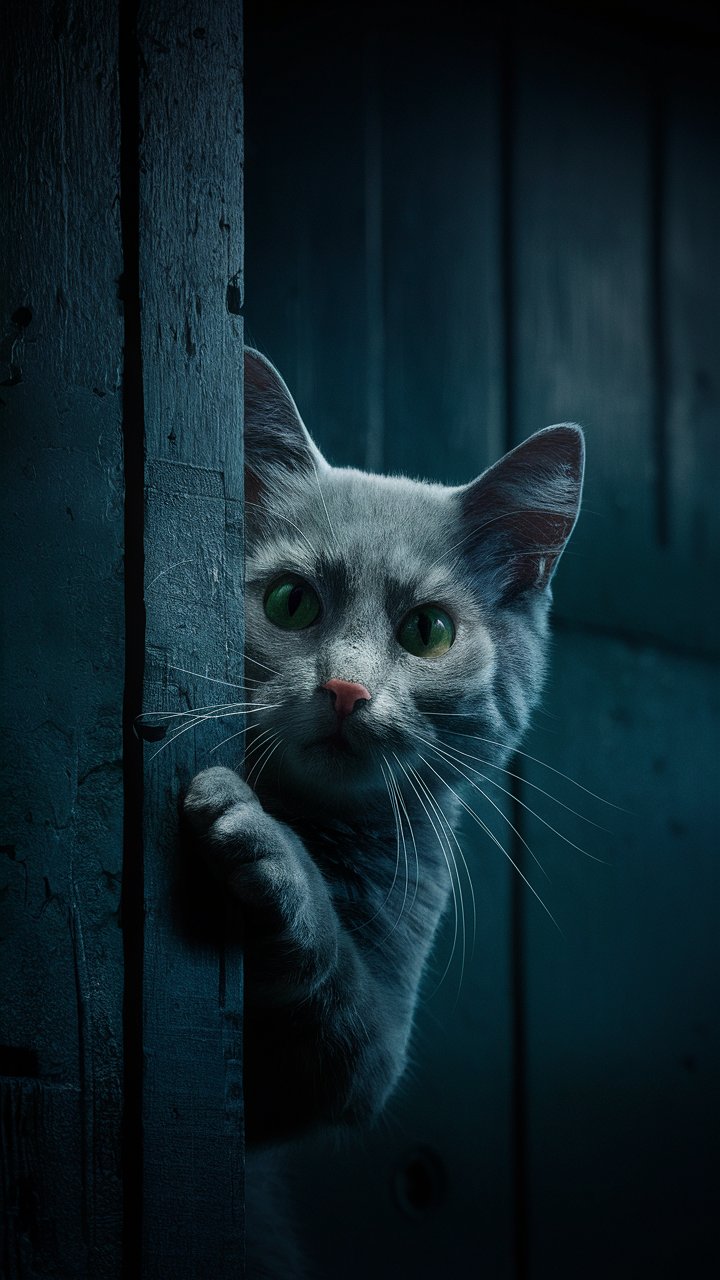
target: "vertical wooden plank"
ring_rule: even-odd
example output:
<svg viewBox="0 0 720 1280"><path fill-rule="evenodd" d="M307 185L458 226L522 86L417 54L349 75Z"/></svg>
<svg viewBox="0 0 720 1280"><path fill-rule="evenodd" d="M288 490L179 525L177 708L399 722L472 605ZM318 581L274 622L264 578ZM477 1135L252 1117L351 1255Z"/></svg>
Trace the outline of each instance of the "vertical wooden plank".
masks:
<svg viewBox="0 0 720 1280"><path fill-rule="evenodd" d="M717 581L720 570L720 505L717 500L717 482L720 471L720 434L718 430L720 387L718 380L717 335L720 330L720 251L717 232L720 221L720 176L717 169L720 150L720 99L716 81L696 60L675 76L668 87L666 113L665 204L663 256L668 449L669 537L679 559L697 567L708 582ZM720 650L720 608L706 591L696 605L704 617L707 648Z"/></svg>
<svg viewBox="0 0 720 1280"><path fill-rule="evenodd" d="M373 124L366 116L364 93L370 70L361 39L349 41L342 27L325 22L317 8L280 6L280 13L257 2L247 9L248 51L248 152L247 225L252 228L252 252L248 254L247 342L258 346L276 363L291 388L306 422L336 465L366 465L370 403L368 395L369 310L379 267L370 268L366 249L368 236L377 235L377 222L368 226L365 188L375 180L368 168Z"/></svg>
<svg viewBox="0 0 720 1280"><path fill-rule="evenodd" d="M529 1053L532 1278L558 1278L686 1274L705 1275L714 1251L717 1183L715 1111L720 1049L716 1016L717 906L720 895L717 854L718 792L705 761L718 759L720 712L715 668L706 663L607 640L564 635L557 641L547 704L560 714L553 737L537 732L527 749L623 808L610 810L543 769L528 764L528 779L604 826L594 830L526 787L522 798L569 838L605 863L592 862L527 815L526 838L548 871L550 882L534 880L563 932L526 896L528 1045Z"/></svg>
<svg viewBox="0 0 720 1280"><path fill-rule="evenodd" d="M586 428L589 462L583 516L557 581L556 612L594 624L649 631L657 608L646 576L656 554L654 491L651 297L651 186L649 166L650 114L648 84L622 64L614 66L612 93L608 92L606 66L587 49L550 48L538 42L520 50L516 76L518 86L515 171L516 389L518 439L552 422L578 420Z"/></svg>
<svg viewBox="0 0 720 1280"><path fill-rule="evenodd" d="M393 11L375 28L369 22L364 50L319 19L320 7L304 8L301 20L263 25L264 6L248 6L248 335L278 363L315 438L331 462L406 472L448 482L470 479L502 452L502 330L499 322L498 75L492 45L448 32L410 32ZM338 1152L332 1140L306 1144L295 1165L295 1195L309 1253L324 1273L368 1276L460 1274L479 1267L498 1277L511 1274L510 1009L509 879L500 852L469 829L462 835L479 905L478 944L457 999L459 960L431 999L452 945L452 920L440 941L416 1028L412 1068L378 1130ZM413 1193L428 1176L428 1200L414 1204ZM493 812L491 824L504 840L503 820Z"/></svg>
<svg viewBox="0 0 720 1280"><path fill-rule="evenodd" d="M675 376L653 347L664 311L671 361L677 366L677 292L667 292L665 248L655 242L667 220L655 203L668 197L661 172L655 84L648 71L618 57L614 63L612 93L608 92L607 66L588 46L534 43L521 52L518 67L517 151L515 161L517 416L515 426L518 439L553 421L578 420L586 429L589 462L583 516L558 578L555 609L559 616L605 631L613 629L675 643L676 617L684 618L684 643L701 651L718 651L707 626L701 562L686 555L678 523L659 514L669 482L673 509L677 509L679 446L671 442L669 455L658 449L658 431L665 433L665 404L659 373ZM667 227L677 246L677 216L670 209Z"/></svg>
<svg viewBox="0 0 720 1280"><path fill-rule="evenodd" d="M711 268L713 177L708 129L691 97L665 99L662 82L628 54L601 63L585 41L532 48L521 59L515 187L518 434L526 434L526 414L539 408L541 421L572 417L587 427L588 477L583 515L558 576L556 611L568 626L556 645L553 679L544 705L561 718L544 724L527 749L633 813L610 811L527 760L519 798L570 839L611 865L595 865L522 808L522 833L550 873L551 884L533 879L562 929L562 937L526 894L520 920L525 954L531 1277L702 1273L710 1248L710 1084L719 1048L707 1017L714 1000L706 975L718 965L709 904L718 900L713 838L717 806L705 763L718 749L712 666L591 636L592 632L627 634L682 650L717 652L717 611L702 585L713 561L708 532L716 521L707 472L714 450L707 433L715 410L706 336L718 295ZM606 836L551 804L536 788L543 787L608 829Z"/></svg>
<svg viewBox="0 0 720 1280"><path fill-rule="evenodd" d="M5 497L2 507L3 678L2 683L3 826L0 836L0 1088L3 1202L0 1271L13 1280L40 1275L109 1278L119 1276L121 1207L120 1159L122 955L119 913L123 814L121 748L123 617L122 557L123 553L121 415L118 391L122 356L122 319L116 296L122 266L117 199L119 135L116 65L116 6L113 0L62 6L43 1L30 7L14 5L4 14L2 50L2 236L0 240L0 406Z"/></svg>
<svg viewBox="0 0 720 1280"><path fill-rule="evenodd" d="M240 320L242 244L242 63L240 5L194 0L179 7L149 1L140 5L138 29L141 62L140 259L143 379L146 437L145 593L147 612L145 710L174 712L241 699L242 669L242 325ZM179 790L207 762L208 748L243 725L235 718L221 725L214 719L172 741L174 731L146 748L145 857L144 1213L143 1276L240 1276L243 1269L243 1175L241 969L238 934L224 928L222 899L203 895L202 868L190 863L181 868L176 816ZM210 757L235 764L242 754L235 741L228 756Z"/></svg>
<svg viewBox="0 0 720 1280"><path fill-rule="evenodd" d="M385 337L385 468L454 484L469 481L504 452L503 353L500 234L499 62L497 42L471 22L439 31L421 25L411 36L403 29L384 33L381 48Z"/></svg>

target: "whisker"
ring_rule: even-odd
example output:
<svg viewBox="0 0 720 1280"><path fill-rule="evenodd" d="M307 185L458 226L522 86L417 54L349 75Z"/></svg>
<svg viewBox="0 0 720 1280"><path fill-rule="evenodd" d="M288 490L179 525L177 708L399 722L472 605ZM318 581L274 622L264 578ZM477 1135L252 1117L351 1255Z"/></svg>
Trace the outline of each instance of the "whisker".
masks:
<svg viewBox="0 0 720 1280"><path fill-rule="evenodd" d="M280 776L280 772L282 768L282 764L290 744L289 742L286 742L285 746L278 762L277 763L277 773L278 779Z"/></svg>
<svg viewBox="0 0 720 1280"><path fill-rule="evenodd" d="M214 746L204 753L206 755L212 754L231 741L240 736L246 733L247 727L244 723L243 727Z"/></svg>
<svg viewBox="0 0 720 1280"><path fill-rule="evenodd" d="M199 712L218 710L223 707L230 709L243 705L235 703L220 704L208 704L190 709L180 712L172 712L161 710L149 710L138 714L135 718L135 722L153 717L162 719L166 719L191 716Z"/></svg>
<svg viewBox="0 0 720 1280"><path fill-rule="evenodd" d="M210 704L178 712L170 712L162 710L154 710L141 713L136 717L136 721L153 717L163 719L174 719L191 717L201 712L217 713L217 719L227 715L229 719L234 715L241 714L244 710L259 708L271 705L263 702L246 702L244 703L232 703Z"/></svg>
<svg viewBox="0 0 720 1280"><path fill-rule="evenodd" d="M397 822L397 817L395 821L396 827L396 859L394 876L387 894L380 907L367 919L354 926L346 926L348 932L358 931L365 928L381 915L389 900L393 892L399 871L399 850L400 846ZM380 765L388 794L390 795L390 790L382 764ZM391 802L392 808L392 797L390 796ZM383 754L383 759L387 762Z"/></svg>
<svg viewBox="0 0 720 1280"><path fill-rule="evenodd" d="M405 882L403 899L398 917L389 934L381 941L386 941L400 924L406 905L409 887L409 870L406 845L402 820L397 800L390 785L388 785L388 791L393 809L398 837L396 860L396 876L399 862L399 856L400 840L402 842L405 872ZM386 757L384 758L389 767Z"/></svg>
<svg viewBox="0 0 720 1280"><path fill-rule="evenodd" d="M260 752L250 769L245 778L248 785L252 785L251 780L254 772L263 761L268 751L279 741L280 737L279 731L275 730L269 731L265 740L260 747ZM253 747L246 754L246 761L248 756L253 753Z"/></svg>
<svg viewBox="0 0 720 1280"><path fill-rule="evenodd" d="M276 509L272 513L273 519L279 517L293 527L302 538L317 559L320 559L318 551L309 540L300 526L283 513ZM261 508L262 504L258 503L250 502L246 498L244 506L249 506Z"/></svg>
<svg viewBox="0 0 720 1280"><path fill-rule="evenodd" d="M312 465L319 494L328 524L331 533L337 547L340 549L340 544L335 530L332 524L322 490L319 477L316 466L313 460Z"/></svg>
<svg viewBox="0 0 720 1280"><path fill-rule="evenodd" d="M459 755L476 761L483 766L501 772L538 792L579 819L608 835L608 829L570 806L551 793L524 777L502 766L486 760L473 753L463 752L452 744L443 742L443 746ZM494 785L499 785L490 779L486 779Z"/></svg>
<svg viewBox="0 0 720 1280"><path fill-rule="evenodd" d="M454 881L451 868L443 842L424 801L410 775L397 755L393 753L395 759L399 767L406 777L416 796L420 802L436 834L448 871L453 904L454 920L454 930L450 956L439 981L434 990L438 990L448 973L456 951L459 932L458 904ZM410 766L410 773L414 772Z"/></svg>
<svg viewBox="0 0 720 1280"><path fill-rule="evenodd" d="M449 841L445 835L447 843L447 854L441 840L441 845L452 881L452 869L455 873L455 878L460 905L460 920L462 941L461 958L461 968L456 995L456 1003L460 996L464 977L467 948L467 932L464 900L459 872ZM408 765L411 774L422 788L427 796L431 793L425 781L413 766ZM435 826L430 812L426 810L440 840L440 833ZM440 831L444 834L444 829L441 825Z"/></svg>
<svg viewBox="0 0 720 1280"><path fill-rule="evenodd" d="M211 716L193 715L188 723L177 729L174 733L167 737L163 743L149 758L149 764L164 750L175 742L181 736L190 729L197 727Z"/></svg>
<svg viewBox="0 0 720 1280"><path fill-rule="evenodd" d="M282 745L283 739L281 735L278 735L278 740L270 749L268 753L263 756L261 762L257 762L253 769L260 763L260 766L254 780L253 786L254 790L258 787L261 775L272 756L279 746ZM250 784L248 778L248 786Z"/></svg>
<svg viewBox="0 0 720 1280"><path fill-rule="evenodd" d="M456 834L439 802L425 782L422 780L429 799L448 833L452 838L456 846L466 874L472 905L472 932L471 959L474 952L477 934L477 913L473 882L465 856ZM425 763L427 763L422 756L419 757ZM458 872L458 881L460 881L459 870Z"/></svg>
<svg viewBox="0 0 720 1280"><path fill-rule="evenodd" d="M255 754L261 746L267 745L269 739L275 735L278 731L270 727L260 731L251 743L247 748L244 754L244 762L246 766L251 756Z"/></svg>
<svg viewBox="0 0 720 1280"><path fill-rule="evenodd" d="M244 656L245 663L250 662L281 678L281 673L264 663L251 656L246 652Z"/></svg>
<svg viewBox="0 0 720 1280"><path fill-rule="evenodd" d="M221 684L228 687L240 689L244 689L243 685L214 677L179 666L172 664L167 664L169 670L177 671L192 676L212 682ZM274 674L279 675L276 671Z"/></svg>
<svg viewBox="0 0 720 1280"><path fill-rule="evenodd" d="M505 813L485 792L468 778L453 762L452 757L436 748L432 743L425 743L440 759L454 767L483 797L496 811L506 823L524 846L544 876L550 881L550 877L530 846ZM479 774L477 776L484 777Z"/></svg>
<svg viewBox="0 0 720 1280"><path fill-rule="evenodd" d="M468 812L504 855L510 864L518 874L552 921L562 936L562 931L554 917L540 896L514 860L484 821L462 798L452 786L428 763L429 768L452 793L464 809Z"/></svg>
<svg viewBox="0 0 720 1280"><path fill-rule="evenodd" d="M609 865L606 861L588 852L561 833L518 796L514 794L495 780L486 776L469 765L463 766L486 782L500 790L528 812L540 822L555 835L571 847L582 853L586 857L603 865ZM482 789L476 787L489 803L493 805L497 810L505 819L512 828L515 833L531 854L533 858L540 867L544 874L548 875L544 870L527 843L516 829L503 813L486 794ZM448 762L452 762L451 750L442 752L432 744L427 743L437 754L441 754ZM471 785L475 786L466 774L462 774ZM521 777L520 782L525 782ZM464 756L468 753L460 753ZM457 762L458 757L454 756ZM582 815L575 815L581 818Z"/></svg>
<svg viewBox="0 0 720 1280"><path fill-rule="evenodd" d="M176 742L178 738L191 729L197 728L201 724L214 719L233 718L230 716L226 717L222 712L193 717L189 723L180 728L163 742L162 746L150 756L149 763L166 748ZM276 709L285 705L285 703L276 703L258 707L245 712L246 717L255 716L262 710Z"/></svg>
<svg viewBox="0 0 720 1280"><path fill-rule="evenodd" d="M395 791L397 799L407 822L410 835L413 845L415 861L415 881L412 898L409 909L411 912L416 899L419 886L420 863L412 823L399 783L396 779L389 762L386 760L387 765L391 778L393 787Z"/></svg>
<svg viewBox="0 0 720 1280"><path fill-rule="evenodd" d="M248 687L255 686L255 689L265 687L269 682L267 677L258 677L250 676L245 672L245 681L249 682Z"/></svg>
<svg viewBox="0 0 720 1280"><path fill-rule="evenodd" d="M512 754L528 759L561 777L568 782L600 802L621 812L628 813L628 811L620 806L595 793L565 773L544 761L518 748L514 748ZM450 729L446 731L456 736L471 738L495 746L505 748L506 744L477 734L469 734ZM422 714L433 717L477 717L477 713L473 712L452 713L424 711Z"/></svg>

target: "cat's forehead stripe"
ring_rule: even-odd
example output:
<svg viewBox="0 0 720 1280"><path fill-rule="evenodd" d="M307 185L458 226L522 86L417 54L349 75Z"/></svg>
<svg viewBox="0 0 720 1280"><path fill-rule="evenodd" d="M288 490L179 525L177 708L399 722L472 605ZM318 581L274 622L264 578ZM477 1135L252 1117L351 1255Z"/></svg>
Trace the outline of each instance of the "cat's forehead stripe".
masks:
<svg viewBox="0 0 720 1280"><path fill-rule="evenodd" d="M407 547L382 545L350 544L344 553L326 549L316 555L299 540L295 541L283 537L264 540L248 557L249 577L271 576L284 569L291 569L321 582L336 594L347 594L360 586L371 587L374 583L394 605L410 596L424 599L449 597L457 587L457 581L447 567L426 563L421 555L414 556Z"/></svg>
<svg viewBox="0 0 720 1280"><path fill-rule="evenodd" d="M318 556L298 538L293 541L282 535L276 538L268 537L261 540L253 547L248 548L247 564L249 576L261 576L275 573L282 569L292 569L312 577L317 573Z"/></svg>

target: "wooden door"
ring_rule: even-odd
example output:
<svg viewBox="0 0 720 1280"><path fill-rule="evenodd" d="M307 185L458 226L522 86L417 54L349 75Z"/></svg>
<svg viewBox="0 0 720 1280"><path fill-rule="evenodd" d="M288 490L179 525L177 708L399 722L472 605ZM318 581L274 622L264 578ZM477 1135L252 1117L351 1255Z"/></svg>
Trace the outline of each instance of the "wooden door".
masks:
<svg viewBox="0 0 720 1280"><path fill-rule="evenodd" d="M4 804L0 891L2 1158L3 1225L0 1270L6 1277L241 1276L243 1268L242 981L239 937L225 923L222 903L197 890L191 910L187 885L203 884L177 840L179 790L218 739L219 721L203 720L173 741L187 709L238 700L232 686L242 682L242 44L239 4L103 3L12 5L3 28L3 74L2 397L4 468Z"/></svg>

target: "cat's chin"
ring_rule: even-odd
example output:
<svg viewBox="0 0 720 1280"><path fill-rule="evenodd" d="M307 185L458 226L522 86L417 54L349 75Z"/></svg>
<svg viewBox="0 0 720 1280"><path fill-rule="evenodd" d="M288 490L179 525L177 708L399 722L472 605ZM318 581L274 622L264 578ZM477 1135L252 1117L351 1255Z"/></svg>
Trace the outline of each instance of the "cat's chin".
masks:
<svg viewBox="0 0 720 1280"><path fill-rule="evenodd" d="M338 735L328 735L312 742L291 748L285 753L280 774L268 779L266 784L278 792L278 799L292 796L294 805L321 811L334 810L342 814L361 797L368 798L374 793L385 795L386 790L381 768L374 754Z"/></svg>
<svg viewBox="0 0 720 1280"><path fill-rule="evenodd" d="M306 750L327 761L338 763L355 761L357 767L362 767L363 761L367 759L367 753L361 750L345 736L340 733L332 733L322 737L309 744Z"/></svg>
<svg viewBox="0 0 720 1280"><path fill-rule="evenodd" d="M340 775L351 784L355 780L359 783L367 780L370 774L374 772L380 773L376 760L369 752L341 735L333 734L317 739L303 747L297 754L298 771L321 782L332 773Z"/></svg>

